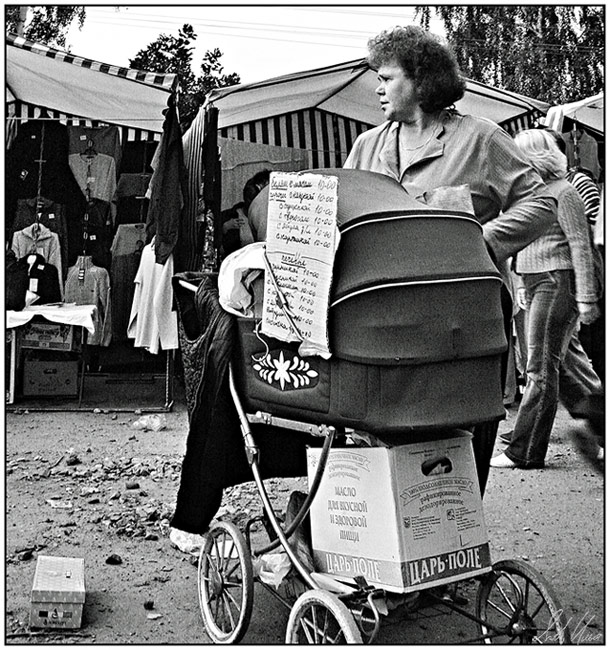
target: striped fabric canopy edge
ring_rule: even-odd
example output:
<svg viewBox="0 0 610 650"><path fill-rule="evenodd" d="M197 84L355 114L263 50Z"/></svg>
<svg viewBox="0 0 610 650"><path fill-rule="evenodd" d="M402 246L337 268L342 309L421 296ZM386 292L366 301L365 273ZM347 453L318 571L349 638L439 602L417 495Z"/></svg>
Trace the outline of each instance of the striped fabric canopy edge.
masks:
<svg viewBox="0 0 610 650"><path fill-rule="evenodd" d="M7 44L50 58L93 70L153 86L157 86L166 89L169 93L177 89L178 79L176 74L162 74L143 71L135 69L116 66L81 57L37 43L28 40L13 34L7 34L6 39Z"/></svg>
<svg viewBox="0 0 610 650"><path fill-rule="evenodd" d="M169 94L176 91L178 84L177 74L163 74L147 72L135 69L116 66L81 57L40 44L12 34L6 34L6 46L13 46L46 57L91 70L139 83L165 91ZM105 126L106 122L76 115L21 101L13 96L7 87L6 115L7 119L6 139L8 145L15 135L18 124L35 119L46 119L55 120L67 125L87 127ZM155 131L124 126L119 126L121 133L121 141L160 141L161 133Z"/></svg>

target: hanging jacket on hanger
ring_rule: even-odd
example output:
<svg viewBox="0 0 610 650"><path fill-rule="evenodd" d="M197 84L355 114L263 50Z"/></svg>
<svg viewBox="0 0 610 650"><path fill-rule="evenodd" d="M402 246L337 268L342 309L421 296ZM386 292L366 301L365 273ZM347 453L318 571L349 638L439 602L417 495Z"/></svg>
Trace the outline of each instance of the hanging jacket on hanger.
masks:
<svg viewBox="0 0 610 650"><path fill-rule="evenodd" d="M78 219L72 219L68 233L68 265L73 266L80 255L91 255L94 264L110 271L111 259L110 248L112 241L113 228L111 224L110 206L107 202L96 199L92 199L89 203L85 201Z"/></svg>
<svg viewBox="0 0 610 650"><path fill-rule="evenodd" d="M56 203L66 204L69 198L67 194L70 185L69 181L72 175L68 163L68 142L67 127L55 120L29 120L21 125L7 155L6 164L6 190L9 209L13 212L18 198L32 198L40 195Z"/></svg>
<svg viewBox="0 0 610 650"><path fill-rule="evenodd" d="M91 304L96 305L96 311L94 317L95 333L88 338L88 344L92 345L109 346L112 336L112 325L110 289L110 279L107 270L94 264L90 256L79 256L75 265L69 268L65 288L65 296L66 302L73 302L78 305Z"/></svg>
<svg viewBox="0 0 610 650"><path fill-rule="evenodd" d="M146 233L144 223L136 223L132 224L120 224L115 234L111 248L112 260L111 265L113 325L113 339L122 340L126 339L130 313L135 291L134 281L140 264L142 252L145 246Z"/></svg>
<svg viewBox="0 0 610 650"><path fill-rule="evenodd" d="M61 302L63 292L59 274L57 268L52 264L46 262L42 254L35 253L30 253L19 259L18 264L21 268L21 274L24 268L28 275L28 289L32 294L36 294L38 297L34 304L38 305Z"/></svg>
<svg viewBox="0 0 610 650"><path fill-rule="evenodd" d="M25 264L20 264L15 254L11 249L6 249L5 272L5 309L19 311L25 307L25 300L29 282L28 270Z"/></svg>
<svg viewBox="0 0 610 650"><path fill-rule="evenodd" d="M119 178L117 188L117 224L129 224L137 222L145 222L148 209L148 201L146 194L151 177L151 174L145 173L122 173Z"/></svg>
<svg viewBox="0 0 610 650"><path fill-rule="evenodd" d="M35 223L30 226L14 233L13 235L11 248L19 259L31 254L36 254L41 255L46 262L52 265L57 269L58 277L62 278L62 267L60 243L58 235L42 224ZM60 282L60 299L63 299L63 288Z"/></svg>
<svg viewBox="0 0 610 650"><path fill-rule="evenodd" d="M187 176L184 164L181 132L175 106L171 106L166 110L162 136L151 165L154 171L147 192L150 199L147 221L147 236L149 240L156 236L155 254L157 263L164 264L173 252L177 270L184 270L182 257L186 255L186 243L181 241L181 219L187 183Z"/></svg>
<svg viewBox="0 0 610 650"><path fill-rule="evenodd" d="M18 199L16 212L12 227L12 232L24 229L37 221L47 227L58 235L60 246L62 263L63 275L67 272L68 264L68 243L67 224L65 214L65 206L54 202L44 197L36 198Z"/></svg>
<svg viewBox="0 0 610 650"><path fill-rule="evenodd" d="M114 126L102 128L90 128L78 126L69 126L68 130L69 148L68 162L74 176L84 195L89 199L98 199L111 204L112 224L116 221L116 195L118 170L120 165L121 153L120 135L118 127Z"/></svg>
<svg viewBox="0 0 610 650"><path fill-rule="evenodd" d="M574 129L561 135L566 145L566 154L568 161L570 167L578 167L587 169L591 172L595 180L599 179L601 168L599 161L598 145L597 140L581 129Z"/></svg>

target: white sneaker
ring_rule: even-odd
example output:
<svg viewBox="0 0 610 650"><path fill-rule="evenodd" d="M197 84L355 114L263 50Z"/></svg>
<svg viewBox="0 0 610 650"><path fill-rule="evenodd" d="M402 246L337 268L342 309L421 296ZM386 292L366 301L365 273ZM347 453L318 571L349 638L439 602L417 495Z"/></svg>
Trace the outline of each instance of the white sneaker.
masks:
<svg viewBox="0 0 610 650"><path fill-rule="evenodd" d="M184 553L195 555L199 554L203 541L203 537L199 535L189 533L175 528L171 528L169 538L172 544Z"/></svg>
<svg viewBox="0 0 610 650"><path fill-rule="evenodd" d="M516 463L509 458L503 453L502 453L495 457L490 460L490 467L499 468L506 468L513 469L517 466Z"/></svg>

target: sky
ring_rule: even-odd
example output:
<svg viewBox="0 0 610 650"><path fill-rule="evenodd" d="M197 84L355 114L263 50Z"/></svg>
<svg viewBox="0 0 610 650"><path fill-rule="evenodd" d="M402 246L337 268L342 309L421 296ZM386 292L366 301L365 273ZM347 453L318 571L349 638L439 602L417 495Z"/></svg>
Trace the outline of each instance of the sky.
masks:
<svg viewBox="0 0 610 650"><path fill-rule="evenodd" d="M366 56L366 41L383 30L398 24L415 23L413 6L407 5L227 5L130 5L118 7L114 5L87 6L85 26L80 31L76 25L69 30L67 42L72 54L114 65L128 66L129 60L162 34L177 36L179 28L186 23L191 24L197 36L193 58L197 75L205 50L219 48L223 54L221 60L225 74L236 72L244 83L259 81L277 76L336 64ZM441 34L440 23L433 21L431 29Z"/></svg>

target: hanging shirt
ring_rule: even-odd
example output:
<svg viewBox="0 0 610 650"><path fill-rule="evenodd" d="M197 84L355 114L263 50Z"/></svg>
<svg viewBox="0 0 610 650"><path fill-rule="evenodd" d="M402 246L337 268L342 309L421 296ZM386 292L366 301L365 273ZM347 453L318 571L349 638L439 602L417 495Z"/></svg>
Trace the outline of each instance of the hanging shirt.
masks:
<svg viewBox="0 0 610 650"><path fill-rule="evenodd" d="M34 224L14 233L13 235L11 248L19 259L31 254L37 254L41 256L45 262L52 265L57 269L58 277L62 277L62 269L61 250L58 235L42 224ZM63 298L63 288L60 282L60 294L62 300Z"/></svg>
<svg viewBox="0 0 610 650"><path fill-rule="evenodd" d="M65 286L65 300L80 305L88 304L97 306L93 317L95 332L87 339L90 345L109 346L112 336L112 329L110 279L106 269L94 265L91 256L80 256L76 264L69 269Z"/></svg>
<svg viewBox="0 0 610 650"><path fill-rule="evenodd" d="M134 338L134 347L143 347L153 354L157 354L160 348L166 350L178 348L177 313L172 310L173 300L173 292L171 282L174 272L173 255L169 256L163 265L155 261L154 240L143 249L139 268L136 275L134 296L127 333L128 338Z"/></svg>

